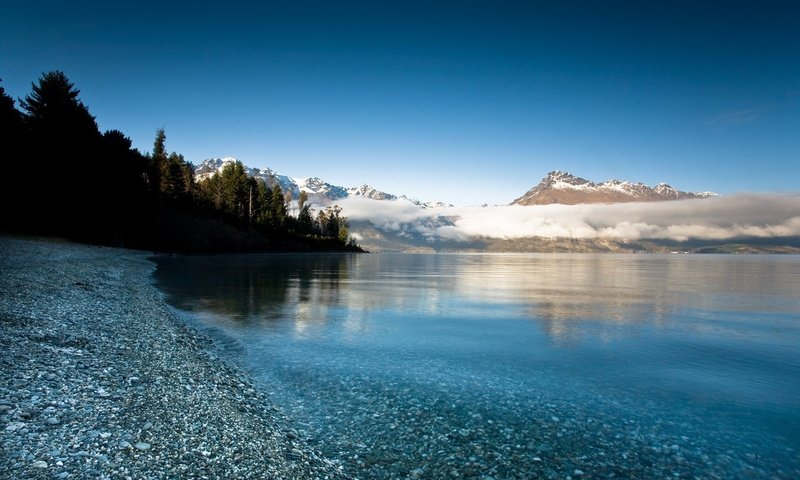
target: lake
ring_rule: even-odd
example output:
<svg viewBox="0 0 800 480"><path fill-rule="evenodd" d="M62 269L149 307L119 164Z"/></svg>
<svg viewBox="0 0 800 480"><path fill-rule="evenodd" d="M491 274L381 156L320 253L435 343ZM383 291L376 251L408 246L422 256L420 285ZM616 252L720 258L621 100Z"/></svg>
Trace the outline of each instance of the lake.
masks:
<svg viewBox="0 0 800 480"><path fill-rule="evenodd" d="M305 440L358 478L800 478L800 256L549 254L331 255L259 255L159 258L156 281L174 307L250 371L263 391L291 418Z"/></svg>

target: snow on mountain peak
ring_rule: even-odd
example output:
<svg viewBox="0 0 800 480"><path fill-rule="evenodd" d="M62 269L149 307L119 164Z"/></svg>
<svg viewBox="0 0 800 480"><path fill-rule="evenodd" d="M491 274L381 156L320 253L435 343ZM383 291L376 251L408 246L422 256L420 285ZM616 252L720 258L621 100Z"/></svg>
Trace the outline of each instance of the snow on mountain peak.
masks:
<svg viewBox="0 0 800 480"><path fill-rule="evenodd" d="M555 170L548 173L539 184L515 200L511 204L528 205L555 204L605 203L657 201L693 198L704 198L713 195L708 192L698 193L682 192L665 183L661 183L652 188L640 182L634 182L612 179L598 184L563 171Z"/></svg>
<svg viewBox="0 0 800 480"><path fill-rule="evenodd" d="M367 198L375 200L397 200L398 196L381 191L367 184L356 187L347 188L331 184L318 177L300 178L294 178L279 174L268 168L263 169L253 168L245 166L245 170L250 176L262 179L270 185L277 182L284 191L291 191L294 198L298 198L301 191L306 192L313 203L326 203L344 198L353 197ZM238 160L233 157L225 157L221 158L211 158L203 161L195 169L195 181L201 181L223 170L225 166ZM426 204L417 201L416 204L422 206L445 205L440 202L430 202Z"/></svg>
<svg viewBox="0 0 800 480"><path fill-rule="evenodd" d="M557 184L561 184L577 186L583 185L592 183L587 180L573 175L567 172L558 170L555 170L548 173L546 177L542 181L542 183Z"/></svg>
<svg viewBox="0 0 800 480"><path fill-rule="evenodd" d="M375 200L395 200L398 198L397 196L380 191L364 183L361 187L355 187L347 189L348 196L355 196L374 199Z"/></svg>

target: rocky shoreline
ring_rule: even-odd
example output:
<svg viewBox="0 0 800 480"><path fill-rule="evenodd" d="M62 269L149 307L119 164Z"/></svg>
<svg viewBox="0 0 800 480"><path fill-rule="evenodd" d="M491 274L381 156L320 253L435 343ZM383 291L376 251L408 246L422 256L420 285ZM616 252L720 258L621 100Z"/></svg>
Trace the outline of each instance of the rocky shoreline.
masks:
<svg viewBox="0 0 800 480"><path fill-rule="evenodd" d="M215 351L210 340L178 319L149 280L154 266L145 253L51 241L0 237L0 478L252 478L333 479L344 478L340 466L303 444L284 416L251 383L246 375Z"/></svg>

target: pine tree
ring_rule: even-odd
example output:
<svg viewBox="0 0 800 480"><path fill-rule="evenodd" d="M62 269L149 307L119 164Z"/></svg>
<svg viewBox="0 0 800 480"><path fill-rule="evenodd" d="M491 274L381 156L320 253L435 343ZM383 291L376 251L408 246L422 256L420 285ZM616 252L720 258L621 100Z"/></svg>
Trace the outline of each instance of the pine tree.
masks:
<svg viewBox="0 0 800 480"><path fill-rule="evenodd" d="M279 228L285 225L287 216L287 206L285 202L284 194L277 182L272 189L272 195L271 208L272 206L271 219L273 228Z"/></svg>
<svg viewBox="0 0 800 480"><path fill-rule="evenodd" d="M24 129L23 116L15 107L14 101L10 96L6 94L5 90L0 84L0 147L5 153L13 149L14 153L22 149L17 146L21 143Z"/></svg>
<svg viewBox="0 0 800 480"><path fill-rule="evenodd" d="M109 177L116 181L111 182L112 188L118 189L118 196L131 195L141 193L146 186L147 164L147 159L132 147L132 141L119 130L109 130L102 135L102 156L104 160L105 168L108 172Z"/></svg>
<svg viewBox="0 0 800 480"><path fill-rule="evenodd" d="M63 72L53 71L43 75L38 84L32 83L32 93L20 101L20 105L26 113L26 119L35 136L47 136L52 139L67 140L74 142L86 142L88 137L94 139L99 137L99 131L94 118L79 98L80 91L76 89Z"/></svg>
<svg viewBox="0 0 800 480"><path fill-rule="evenodd" d="M156 136L154 142L153 151L150 156L150 166L148 174L148 179L151 189L155 193L162 193L162 178L165 166L164 165L167 161L166 147L165 146L166 136L164 128L159 128L156 132Z"/></svg>
<svg viewBox="0 0 800 480"><path fill-rule="evenodd" d="M167 155L166 144L166 134L164 128L157 129L152 152L149 157L149 165L147 177L151 190L159 195L162 200L175 201L190 202L195 188L193 166L184 159L183 155L173 152Z"/></svg>
<svg viewBox="0 0 800 480"><path fill-rule="evenodd" d="M30 146L28 159L42 172L58 171L59 175L40 175L40 195L32 197L29 205L31 221L44 229L61 231L60 233L97 231L110 202L97 191L97 176L105 173L102 155L102 139L94 118L79 98L79 92L61 71L53 71L43 75L38 82L32 85L32 92L19 102L25 113L25 121L30 133ZM68 168L63 167L68 161Z"/></svg>
<svg viewBox="0 0 800 480"><path fill-rule="evenodd" d="M242 163L238 161L227 165L223 168L221 176L224 202L224 209L228 214L237 218L244 219L246 215L245 207L248 203L248 198L247 175Z"/></svg>
<svg viewBox="0 0 800 480"><path fill-rule="evenodd" d="M166 198L172 200L176 200L183 197L186 192L186 187L184 175L184 167L186 163L182 155L172 152L164 161L160 162L161 167L160 172L160 192Z"/></svg>
<svg viewBox="0 0 800 480"><path fill-rule="evenodd" d="M288 214L288 206L292 204L292 193L283 191L274 177L269 183L248 176L243 164L236 162L203 182L195 183L193 166L177 153L167 153L165 130L157 129L151 154L143 155L132 147L132 141L119 130L99 131L95 119L80 99L80 93L61 71L54 71L42 75L16 109L14 101L0 85L0 147L11 161L4 165L4 175L0 176L0 226L33 233L54 234L85 241L160 249L194 249L198 243L212 249L290 247L292 241L300 241L302 248L336 246L348 240L347 221L337 206L321 212L315 221L305 191L299 196L297 220ZM323 233L333 241L299 237ZM261 232L266 238L258 241L256 232ZM228 227L219 230L220 222L228 223Z"/></svg>
<svg viewBox="0 0 800 480"><path fill-rule="evenodd" d="M189 162L183 161L181 168L181 177L184 197L191 199L194 195L196 191L196 186L194 178L194 171L195 169L193 164Z"/></svg>
<svg viewBox="0 0 800 480"><path fill-rule="evenodd" d="M13 225L19 224L21 219L19 209L20 194L25 194L18 191L20 180L27 177L22 164L27 146L27 134L22 115L15 107L13 99L5 93L4 89L0 84L0 150L7 161L2 165L3 173L0 183L0 224Z"/></svg>
<svg viewBox="0 0 800 480"><path fill-rule="evenodd" d="M327 222L325 226L325 235L330 238L338 238L340 223L339 214L341 210L337 204L332 207L327 207Z"/></svg>
<svg viewBox="0 0 800 480"><path fill-rule="evenodd" d="M267 225L269 222L270 207L271 199L271 193L265 181L260 179L256 181L255 201L257 206L257 213L255 219L256 224L260 226Z"/></svg>
<svg viewBox="0 0 800 480"><path fill-rule="evenodd" d="M166 148L165 144L166 138L165 130L163 127L156 130L156 137L154 141L154 147L152 157L157 158L166 159Z"/></svg>
<svg viewBox="0 0 800 480"><path fill-rule="evenodd" d="M216 173L201 183L201 189L204 193L204 195L217 211L223 211L225 202L225 193L221 173Z"/></svg>
<svg viewBox="0 0 800 480"><path fill-rule="evenodd" d="M26 131L22 114L15 108L14 101L10 96L6 94L4 88L0 84L0 150L14 163L19 161L18 156L25 150L26 135ZM10 175L11 172L6 171L6 175ZM8 165L7 167L11 167L14 165Z"/></svg>
<svg viewBox="0 0 800 480"><path fill-rule="evenodd" d="M310 206L305 203L300 210L298 214L298 227L301 233L306 234L312 234L314 229L314 223Z"/></svg>

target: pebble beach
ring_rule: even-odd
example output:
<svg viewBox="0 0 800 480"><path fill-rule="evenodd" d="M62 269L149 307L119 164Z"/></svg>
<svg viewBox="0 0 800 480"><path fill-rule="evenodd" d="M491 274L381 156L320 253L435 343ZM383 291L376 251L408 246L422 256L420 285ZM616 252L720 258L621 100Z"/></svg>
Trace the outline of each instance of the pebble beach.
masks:
<svg viewBox="0 0 800 480"><path fill-rule="evenodd" d="M148 260L148 253L47 240L0 237L0 478L100 478L259 478L332 479L344 478L339 465L305 445L280 410L256 390L246 374L214 349L212 341L177 318L150 280L155 264Z"/></svg>

